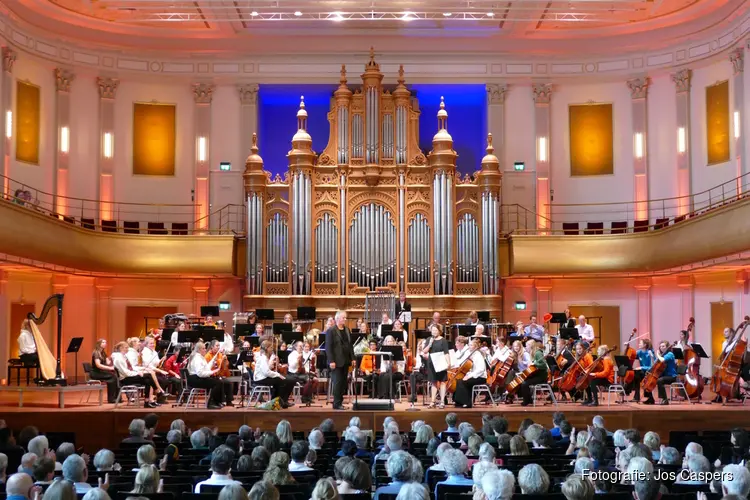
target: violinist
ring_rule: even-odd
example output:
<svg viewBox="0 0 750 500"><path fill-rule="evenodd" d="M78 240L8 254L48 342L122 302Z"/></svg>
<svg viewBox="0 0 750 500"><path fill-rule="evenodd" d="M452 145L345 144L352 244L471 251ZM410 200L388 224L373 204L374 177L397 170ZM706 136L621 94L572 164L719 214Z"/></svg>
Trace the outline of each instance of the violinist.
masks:
<svg viewBox="0 0 750 500"><path fill-rule="evenodd" d="M406 342L408 338L408 334L406 330L405 330L401 321L397 319L393 322L393 326L391 335L399 342Z"/></svg>
<svg viewBox="0 0 750 500"><path fill-rule="evenodd" d="M523 343L519 340L514 340L511 345L512 356L514 357L514 365L506 377L506 385L516 378L517 374L522 372L529 366L530 360L530 355L524 348ZM506 404L510 404L513 403L514 395L506 395Z"/></svg>
<svg viewBox="0 0 750 500"><path fill-rule="evenodd" d="M640 385L645 375L654 363L654 354L650 339L644 338L639 340L638 347L636 354L639 365L639 367L634 369L634 377L633 381L635 394L632 401L636 402L640 402Z"/></svg>
<svg viewBox="0 0 750 500"><path fill-rule="evenodd" d="M415 356L413 369L409 375L409 380L411 392L410 398L410 402L412 406L416 403L417 397L417 390L418 384L425 380L426 380L426 364L423 356L419 355L424 349L426 345L426 339L420 339L417 345L416 350L417 355Z"/></svg>
<svg viewBox="0 0 750 500"><path fill-rule="evenodd" d="M216 322L217 329L224 329L224 338L222 344L222 348L224 352L229 354L234 353L235 347L234 340L231 332L225 329L225 324L222 320Z"/></svg>
<svg viewBox="0 0 750 500"><path fill-rule="evenodd" d="M546 383L548 375L548 367L544 355L542 344L530 339L526 345L526 351L529 355L531 360L530 364L536 368L536 371L526 377L525 381L520 385L520 392L523 399L522 406L529 406L532 401L532 386L540 384Z"/></svg>
<svg viewBox="0 0 750 500"><path fill-rule="evenodd" d="M107 387L108 403L115 403L116 401L119 389L119 380L111 359L106 353L107 343L107 339L99 339L96 343L96 347L92 355L90 379L106 382Z"/></svg>
<svg viewBox="0 0 750 500"><path fill-rule="evenodd" d="M393 322L389 317L387 313L383 313L380 326L378 326L377 335L378 338L382 338L382 325L393 325Z"/></svg>
<svg viewBox="0 0 750 500"><path fill-rule="evenodd" d="M183 359L180 358L181 349L177 349L172 355L168 356L164 364L164 370L175 373L181 373L181 370L185 368L187 363L187 358Z"/></svg>
<svg viewBox="0 0 750 500"><path fill-rule="evenodd" d="M156 350L156 342L153 337L147 336L144 340L141 356L143 367L146 371L154 372L160 387L169 387L173 394L181 394L181 380L178 372L169 372L161 368L161 360Z"/></svg>
<svg viewBox="0 0 750 500"><path fill-rule="evenodd" d="M311 367L314 360L314 353L311 351L309 343L305 345L302 341L296 341L293 350L289 355L288 360L288 373L287 378L294 384L298 383L303 387L301 394L303 403L308 404L311 402L311 396L314 392L315 377Z"/></svg>
<svg viewBox="0 0 750 500"><path fill-rule="evenodd" d="M171 342L174 346L178 344L178 336L179 332L186 331L187 329L187 325L185 321L180 321L174 331L172 332L171 337Z"/></svg>
<svg viewBox="0 0 750 500"><path fill-rule="evenodd" d="M294 405L287 401L292 391L294 384L279 373L271 368L271 358L273 354L273 344L270 340L265 340L261 343L260 352L255 365L254 378L256 385L271 387L273 395L279 398L279 405L283 408L287 408Z"/></svg>
<svg viewBox="0 0 750 500"><path fill-rule="evenodd" d="M224 376L228 370L228 361L226 357L226 353L222 351L222 344L217 340L212 340L210 344L210 350L204 357L207 362L214 362L219 370L212 376L217 377L223 387L222 392L224 399L224 404L227 406L233 406L233 392L232 383L226 380Z"/></svg>
<svg viewBox="0 0 750 500"><path fill-rule="evenodd" d="M293 321L292 315L289 313L284 314L283 323L287 324L291 324Z"/></svg>
<svg viewBox="0 0 750 500"><path fill-rule="evenodd" d="M587 392L588 400L582 404L588 406L599 406L598 387L608 388L610 384L614 383L614 365L607 345L600 345L597 350L597 355L601 360L598 359L598 367L588 375L593 378L586 390Z"/></svg>
<svg viewBox="0 0 750 500"><path fill-rule="evenodd" d="M222 367L217 366L217 362L216 356L212 356L211 361L206 361L206 354L207 350L204 342L200 341L195 344L188 362L188 375L187 380L190 387L195 388L200 388L209 390L210 396L210 400L208 404L208 409L221 409L224 397L223 393L225 386L220 379L214 377Z"/></svg>
<svg viewBox="0 0 750 500"><path fill-rule="evenodd" d="M359 368L365 387L370 388L370 396L374 398L375 388L377 384L377 377L376 368L377 356L372 354L362 356ZM369 352L375 352L378 350L376 341L369 341Z"/></svg>
<svg viewBox="0 0 750 500"><path fill-rule="evenodd" d="M661 405L669 405L666 392L665 386L675 382L677 373L675 356L671 351L670 343L666 341L662 341L659 345L659 349L655 354L657 361L665 363L665 368L662 374L657 381L657 387ZM655 404L653 393L649 393L643 404Z"/></svg>
<svg viewBox="0 0 750 500"><path fill-rule="evenodd" d="M453 362L451 366L452 369L458 368L470 351L468 344L468 339L464 336L458 336L455 341L455 348L453 357Z"/></svg>
<svg viewBox="0 0 750 500"><path fill-rule="evenodd" d="M474 386L487 383L487 367L484 356L480 350L481 346L479 338L472 339L468 348L469 353L465 359L471 359L472 367L462 380L457 380L454 396L454 400L456 407L471 408L473 403L472 398L472 391Z"/></svg>

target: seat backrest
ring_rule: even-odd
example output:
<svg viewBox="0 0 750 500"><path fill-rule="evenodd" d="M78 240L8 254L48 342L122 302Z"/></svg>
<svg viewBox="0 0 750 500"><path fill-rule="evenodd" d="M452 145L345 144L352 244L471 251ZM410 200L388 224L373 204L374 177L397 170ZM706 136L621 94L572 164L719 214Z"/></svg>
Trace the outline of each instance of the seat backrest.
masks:
<svg viewBox="0 0 750 500"><path fill-rule="evenodd" d="M473 484L458 485L438 484L436 490L437 495L435 500L445 500L445 496L447 493L458 494L467 493L471 493L473 488Z"/></svg>
<svg viewBox="0 0 750 500"><path fill-rule="evenodd" d="M107 232L118 232L117 223L115 220L102 220L101 223L102 227L102 231Z"/></svg>
<svg viewBox="0 0 750 500"><path fill-rule="evenodd" d="M613 234L624 234L627 232L628 224L626 221L614 221L612 222L611 223L611 228L610 233Z"/></svg>
<svg viewBox="0 0 750 500"><path fill-rule="evenodd" d="M91 363L85 362L83 362L82 365L84 372L87 375L85 376L89 376L92 370L92 366Z"/></svg>
<svg viewBox="0 0 750 500"><path fill-rule="evenodd" d="M132 234L139 234L140 232L140 223L137 221L124 221L123 223L124 231L125 233Z"/></svg>

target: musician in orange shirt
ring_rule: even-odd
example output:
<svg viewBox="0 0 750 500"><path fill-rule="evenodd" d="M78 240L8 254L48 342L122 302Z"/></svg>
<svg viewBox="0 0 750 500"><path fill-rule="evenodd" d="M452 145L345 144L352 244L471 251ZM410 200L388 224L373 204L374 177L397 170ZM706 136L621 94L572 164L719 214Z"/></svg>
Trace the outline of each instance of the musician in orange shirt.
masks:
<svg viewBox="0 0 750 500"><path fill-rule="evenodd" d="M605 389L609 387L610 384L614 383L614 364L608 350L607 345L600 345L597 350L597 354L602 360L598 369L590 374L593 379L590 383L587 389L588 401L582 404L589 406L598 406L599 402L598 395L598 388L601 387Z"/></svg>
<svg viewBox="0 0 750 500"><path fill-rule="evenodd" d="M586 352L586 348L582 341L575 344L575 358L579 360L578 365L574 362L568 366L563 374L563 378L567 374L569 370L575 370L577 374L576 379L583 373L583 371L589 368L593 362L593 358L590 353ZM582 399L584 395L574 387L568 392L574 403L578 399Z"/></svg>
<svg viewBox="0 0 750 500"><path fill-rule="evenodd" d="M378 373L378 367L376 365L376 355L370 355L364 354L360 362L359 368L361 372L361 376L365 385L369 390L371 397L374 397L374 391L377 383ZM374 352L378 351L376 342L373 341L369 343L369 351Z"/></svg>

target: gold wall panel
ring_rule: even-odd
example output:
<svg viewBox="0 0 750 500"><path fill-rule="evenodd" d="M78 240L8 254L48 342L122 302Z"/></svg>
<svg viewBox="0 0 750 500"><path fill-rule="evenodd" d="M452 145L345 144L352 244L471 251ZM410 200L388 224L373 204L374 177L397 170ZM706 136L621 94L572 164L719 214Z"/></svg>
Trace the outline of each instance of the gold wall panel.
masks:
<svg viewBox="0 0 750 500"><path fill-rule="evenodd" d="M176 106L169 104L134 103L133 120L133 175L144 175L171 176L175 174L176 121Z"/></svg>
<svg viewBox="0 0 750 500"><path fill-rule="evenodd" d="M613 174L614 168L613 143L613 104L584 104L582 105L569 105L570 160L571 176L609 175Z"/></svg>
<svg viewBox="0 0 750 500"><path fill-rule="evenodd" d="M40 87L26 82L17 81L16 92L16 112L14 118L15 123L16 151L16 160L37 165L39 164L40 133L40 116L41 104Z"/></svg>
<svg viewBox="0 0 750 500"><path fill-rule="evenodd" d="M729 100L729 81L724 81L711 86L706 86L706 136L707 164L711 165L726 162L730 160L730 123Z"/></svg>
<svg viewBox="0 0 750 500"><path fill-rule="evenodd" d="M510 238L510 276L537 276L606 273L646 273L669 269L747 251L750 247L750 199L745 199L662 230L636 234L614 235L546 236L515 235Z"/></svg>
<svg viewBox="0 0 750 500"><path fill-rule="evenodd" d="M73 269L98 273L143 274L221 275L232 276L235 248L234 237L230 235L203 235L189 236L133 235L105 233L80 228L35 211L4 201L0 201L0 252Z"/></svg>

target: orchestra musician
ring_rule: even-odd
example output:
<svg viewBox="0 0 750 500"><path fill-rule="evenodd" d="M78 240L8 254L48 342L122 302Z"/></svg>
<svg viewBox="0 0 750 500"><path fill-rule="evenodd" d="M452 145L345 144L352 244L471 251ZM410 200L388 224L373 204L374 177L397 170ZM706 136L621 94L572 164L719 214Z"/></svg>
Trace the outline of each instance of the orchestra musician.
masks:
<svg viewBox="0 0 750 500"><path fill-rule="evenodd" d="M521 340L514 340L511 345L511 349L514 357L514 368L511 370L506 378L506 385L512 381L520 373L521 373L527 369L531 362L531 357L529 353L525 348ZM514 396L512 393L511 395L507 395L505 400L506 404L512 404L514 400Z"/></svg>
<svg viewBox="0 0 750 500"><path fill-rule="evenodd" d="M401 338L398 338L398 342L399 341L407 342L408 338L408 333L401 321L397 319L393 322L393 326L391 335L395 339L397 339L399 332Z"/></svg>
<svg viewBox="0 0 750 500"><path fill-rule="evenodd" d="M312 396L315 392L317 381L315 378L315 357L314 353L311 349L310 344L299 341L295 342L293 351L289 354L288 361L288 373L287 378L291 380L292 384L300 383L302 385L301 396L302 402L306 404L311 404Z"/></svg>
<svg viewBox="0 0 750 500"><path fill-rule="evenodd" d="M146 401L143 407L150 408L155 408L158 406L153 400L156 387L154 379L147 374L135 370L126 356L129 348L127 341L121 341L115 347L115 351L112 355L112 361L118 375L121 386L132 385L144 386Z"/></svg>
<svg viewBox="0 0 750 500"><path fill-rule="evenodd" d="M333 409L338 410L346 409L343 404L343 398L347 388L348 369L350 365L354 366L356 362L353 347L350 340L351 333L349 329L346 325L347 315L346 311L340 310L335 313L334 325L326 330L326 355L331 373L331 390L333 397Z"/></svg>
<svg viewBox="0 0 750 500"><path fill-rule="evenodd" d="M583 370L587 370L594 362L593 356L590 353L586 352L587 348L582 342L577 342L575 345L575 359L578 359L580 373L583 373ZM569 391L568 391L572 401L575 402L584 396L574 387ZM572 365L567 369L572 369L573 365Z"/></svg>
<svg viewBox="0 0 750 500"><path fill-rule="evenodd" d="M722 343L722 351L718 361L722 362L732 351L734 347L734 342L730 343L729 340L731 338L735 335L735 331L732 327L728 327L723 330L724 339ZM713 402L716 403L722 403L723 399L721 395L717 394Z"/></svg>
<svg viewBox="0 0 750 500"><path fill-rule="evenodd" d="M227 406L233 406L233 390L232 383L223 378L218 374L227 370L223 365L228 363L226 353L222 349L222 343L215 339L210 342L210 349L208 353L204 355L205 360L213 362L216 361L216 365L219 370L214 376L217 378L222 386L222 394L224 398L224 404Z"/></svg>
<svg viewBox="0 0 750 500"><path fill-rule="evenodd" d="M169 355L164 363L164 370L170 372L180 374L182 369L186 368L187 362L187 357L180 358L182 351L181 349L177 349L172 355Z"/></svg>
<svg viewBox="0 0 750 500"><path fill-rule="evenodd" d="M495 344L493 354L490 359L490 363L493 367L497 363L504 363L511 356L515 357L517 353L512 347L508 347L504 338L498 337ZM515 365L515 359L513 362L514 367L510 368L506 376L502 385L498 384L496 386L500 391L504 390L506 384L514 379L516 374ZM517 344L520 349L521 344L520 340L513 343Z"/></svg>
<svg viewBox="0 0 750 500"><path fill-rule="evenodd" d="M224 385L221 379L214 377L222 369L217 363L217 357L214 355L209 363L206 359L206 344L200 339L194 346L193 351L188 362L188 373L187 382L190 387L195 388L207 389L210 393L210 399L208 405L208 409L221 409L224 396Z"/></svg>
<svg viewBox="0 0 750 500"><path fill-rule="evenodd" d="M522 406L528 406L532 403L531 390L532 386L546 382L548 375L548 368L543 351L543 346L532 339L529 339L526 344L526 351L530 357L530 365L535 366L537 370L526 378L520 387L520 392L523 399Z"/></svg>
<svg viewBox="0 0 750 500"><path fill-rule="evenodd" d="M178 372L169 372L160 368L161 359L156 351L156 340L151 336L147 336L144 340L140 357L143 369L148 372L154 372L160 387L170 387L173 394L181 394L181 380Z"/></svg>
<svg viewBox="0 0 750 500"><path fill-rule="evenodd" d="M566 319L566 321L564 325L565 328L575 328L576 326L576 318L573 317L569 308L566 308L564 312Z"/></svg>
<svg viewBox="0 0 750 500"><path fill-rule="evenodd" d="M128 348L125 356L133 370L144 374L152 379L158 396L157 402L161 404L166 402L166 397L165 392L161 386L153 370L147 370L143 365L141 349L142 350L141 340L137 337L130 337L126 342Z"/></svg>
<svg viewBox="0 0 750 500"><path fill-rule="evenodd" d="M471 408L473 404L472 391L474 386L487 383L487 367L484 356L480 349L481 345L479 338L472 339L468 348L469 353L472 364L472 367L462 380L456 380L456 389L454 395L454 400L456 407Z"/></svg>
<svg viewBox="0 0 750 500"><path fill-rule="evenodd" d="M204 326L215 326L214 320L212 315L207 315L205 318L204 322Z"/></svg>
<svg viewBox="0 0 750 500"><path fill-rule="evenodd" d="M597 357L601 358L601 362L596 370L589 374L592 379L587 388L588 401L584 402L583 405L588 406L599 406L598 392L599 387L606 389L614 382L614 364L610 354L606 345L600 345L597 350Z"/></svg>
<svg viewBox="0 0 750 500"><path fill-rule="evenodd" d="M391 394L395 394L395 385L399 383L404 378L405 368L405 360L401 361L391 361L387 356L382 356L380 361L378 381L377 380L378 392L378 398L383 399L388 399ZM392 336L388 335L384 340L383 345L390 346L398 345Z"/></svg>
<svg viewBox="0 0 750 500"><path fill-rule="evenodd" d="M438 372L435 368L431 354L442 353L446 356L446 365L450 365L449 348L448 341L442 335L442 328L439 324L434 324L431 329L431 333L432 337L422 353L426 360L428 377L431 387L431 403L428 408L438 407L443 410L447 388L447 369ZM439 390L440 398L439 402L435 401ZM437 320L439 321L439 313L435 313L437 315ZM432 319L435 320L435 314Z"/></svg>
<svg viewBox="0 0 750 500"><path fill-rule="evenodd" d="M657 388L661 406L670 404L667 397L665 386L675 382L677 373L676 368L676 360L674 355L671 351L670 343L666 341L661 341L658 350L655 354L657 361L665 363L665 368L662 374L657 381ZM653 393L649 393L643 404L655 404Z"/></svg>
<svg viewBox="0 0 750 500"><path fill-rule="evenodd" d="M377 335L378 338L382 338L382 325L393 325L393 322L389 317L387 313L383 313L382 315L381 324L378 326Z"/></svg>
<svg viewBox="0 0 750 500"><path fill-rule="evenodd" d="M430 321L426 327L427 330L431 332L433 326L438 326L442 329L441 321L441 317L440 313L436 311L436 312L433 313L431 321Z"/></svg>
<svg viewBox="0 0 750 500"><path fill-rule="evenodd" d="M477 325L479 324L478 317L478 313L475 311L470 311L469 315L465 323L467 325Z"/></svg>
<svg viewBox="0 0 750 500"><path fill-rule="evenodd" d="M178 336L179 332L186 331L187 331L187 325L185 321L180 321L174 331L172 332L170 341L173 345L177 345L179 344L178 340Z"/></svg>
<svg viewBox="0 0 750 500"><path fill-rule="evenodd" d="M399 294L399 300L395 306L395 317L400 320L404 323L404 330L408 331L409 322L404 322L404 318L400 315L404 312L411 312L411 304L406 301L406 294L403 290Z"/></svg>
<svg viewBox="0 0 750 500"><path fill-rule="evenodd" d="M378 374L376 365L378 356L371 354L366 354L361 357L359 369L361 378L362 377L364 385L369 388L370 396L374 398L375 389L377 382ZM377 342L373 341L369 341L369 352L377 352L378 349Z"/></svg>
<svg viewBox="0 0 750 500"><path fill-rule="evenodd" d="M260 352L256 360L255 369L253 375L256 385L267 386L271 387L273 397L278 397L280 406L284 409L295 405L292 403L288 403L288 399L294 387L294 383L272 367L277 361L274 351L274 343L270 340L265 340L261 343Z"/></svg>
<svg viewBox="0 0 750 500"><path fill-rule="evenodd" d="M673 347L683 350L687 347L688 349L691 345L689 338L689 332L686 330L681 330L679 333L679 339Z"/></svg>
<svg viewBox="0 0 750 500"><path fill-rule="evenodd" d="M640 385L647 371L650 369L654 362L655 357L651 343L651 341L647 338L643 338L639 340L638 347L636 354L639 365L639 367L634 369L633 387L635 392L632 402L640 402L641 396Z"/></svg>
<svg viewBox="0 0 750 500"><path fill-rule="evenodd" d="M18 338L19 351L20 355L19 357L24 365L37 365L39 360L35 341L32 333L29 319L24 319L22 323L20 334Z"/></svg>
<svg viewBox="0 0 750 500"><path fill-rule="evenodd" d="M292 313L287 313L284 315L283 322L283 323L288 324L292 324L293 322L293 318L291 314Z"/></svg>
<svg viewBox="0 0 750 500"><path fill-rule="evenodd" d="M410 402L413 407L417 399L417 390L418 384L425 380L426 380L426 364L422 355L420 355L426 346L426 339L420 339L417 344L416 351L417 355L414 360L414 365L409 377L410 388L411 388Z"/></svg>
<svg viewBox="0 0 750 500"><path fill-rule="evenodd" d="M111 359L107 354L106 350L107 346L107 339L99 339L96 343L95 349L92 354L91 363L91 370L89 377L94 380L98 380L104 382L107 386L107 395L108 403L112 404L116 402L117 397L119 390L119 380Z"/></svg>
<svg viewBox="0 0 750 500"><path fill-rule="evenodd" d="M537 324L537 319L536 315L530 315L530 323L524 329L524 337L533 339L537 342L543 342L544 336L544 328Z"/></svg>
<svg viewBox="0 0 750 500"><path fill-rule="evenodd" d="M263 324L261 323L256 323L255 326L255 330L253 334L250 336L257 337L263 337L265 334L265 328Z"/></svg>
<svg viewBox="0 0 750 500"><path fill-rule="evenodd" d="M585 315L580 315L578 319L578 323L576 326L581 341L585 342L587 347L593 343L595 339L594 331L592 325L588 324Z"/></svg>

